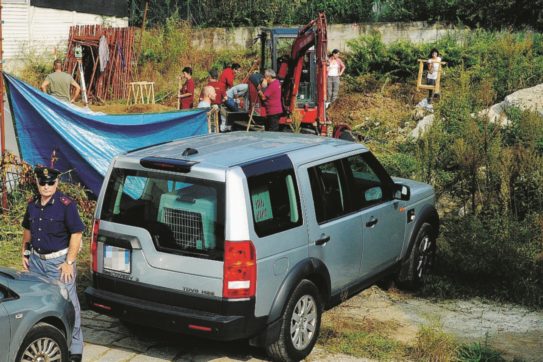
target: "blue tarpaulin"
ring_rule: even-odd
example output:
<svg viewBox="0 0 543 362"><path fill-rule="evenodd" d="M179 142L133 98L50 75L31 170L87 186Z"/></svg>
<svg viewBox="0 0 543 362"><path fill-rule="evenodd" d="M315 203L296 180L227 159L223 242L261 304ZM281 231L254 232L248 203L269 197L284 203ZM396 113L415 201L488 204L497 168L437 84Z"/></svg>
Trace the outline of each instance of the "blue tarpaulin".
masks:
<svg viewBox="0 0 543 362"><path fill-rule="evenodd" d="M4 74L13 120L21 158L32 165L49 165L52 152L56 150L57 161L54 166L62 172L73 170L72 175L80 182L97 195L110 162L114 156L135 149L175 139L207 133L207 109L146 114L108 115L90 112L76 108L38 90L8 74Z"/></svg>

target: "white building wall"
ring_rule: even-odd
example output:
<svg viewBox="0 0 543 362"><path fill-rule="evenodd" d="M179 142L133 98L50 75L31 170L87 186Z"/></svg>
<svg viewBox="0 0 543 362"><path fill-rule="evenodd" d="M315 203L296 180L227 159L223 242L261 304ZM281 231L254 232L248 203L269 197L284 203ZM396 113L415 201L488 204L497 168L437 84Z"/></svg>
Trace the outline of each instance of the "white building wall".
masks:
<svg viewBox="0 0 543 362"><path fill-rule="evenodd" d="M55 54L59 51L64 51L67 46L70 26L79 25L90 25L97 24L118 27L128 27L128 18L105 17L98 15L51 9L30 6L28 1L22 0L3 1L2 9L3 31L4 68L8 71L15 69L22 65L23 58L31 53L41 54L46 53Z"/></svg>

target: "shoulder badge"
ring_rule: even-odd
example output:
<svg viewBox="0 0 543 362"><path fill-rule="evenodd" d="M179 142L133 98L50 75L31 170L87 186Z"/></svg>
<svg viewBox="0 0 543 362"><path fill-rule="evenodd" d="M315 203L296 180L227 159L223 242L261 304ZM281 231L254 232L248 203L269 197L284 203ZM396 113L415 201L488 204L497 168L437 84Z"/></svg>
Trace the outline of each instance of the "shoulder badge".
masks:
<svg viewBox="0 0 543 362"><path fill-rule="evenodd" d="M67 206L72 202L72 198L71 200L70 198L65 196L61 196L60 199L61 203L66 206Z"/></svg>

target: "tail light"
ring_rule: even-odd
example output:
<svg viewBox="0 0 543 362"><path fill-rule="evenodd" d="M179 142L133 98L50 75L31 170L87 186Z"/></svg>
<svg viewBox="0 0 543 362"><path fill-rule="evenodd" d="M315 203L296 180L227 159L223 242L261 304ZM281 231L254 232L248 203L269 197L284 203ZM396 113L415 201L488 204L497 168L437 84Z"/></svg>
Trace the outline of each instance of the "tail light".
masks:
<svg viewBox="0 0 543 362"><path fill-rule="evenodd" d="M98 219L94 219L93 222L93 226L91 240L91 262L92 270L93 272L97 272L97 260L98 236L100 220Z"/></svg>
<svg viewBox="0 0 543 362"><path fill-rule="evenodd" d="M223 298L248 298L255 296L256 286L256 254L254 246L251 241L241 241L237 242L225 241L225 246L223 284Z"/></svg>

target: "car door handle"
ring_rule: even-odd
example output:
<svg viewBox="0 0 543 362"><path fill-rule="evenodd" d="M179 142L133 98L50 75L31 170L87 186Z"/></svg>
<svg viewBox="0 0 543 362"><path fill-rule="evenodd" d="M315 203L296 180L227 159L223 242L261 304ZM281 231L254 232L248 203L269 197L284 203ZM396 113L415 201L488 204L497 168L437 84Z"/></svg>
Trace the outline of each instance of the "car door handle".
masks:
<svg viewBox="0 0 543 362"><path fill-rule="evenodd" d="M369 228L373 227L378 223L378 219L373 217L367 222L366 223L366 227L370 227Z"/></svg>
<svg viewBox="0 0 543 362"><path fill-rule="evenodd" d="M315 245L322 245L328 242L329 240L330 242L330 236L326 236L322 235L323 237L315 241Z"/></svg>

